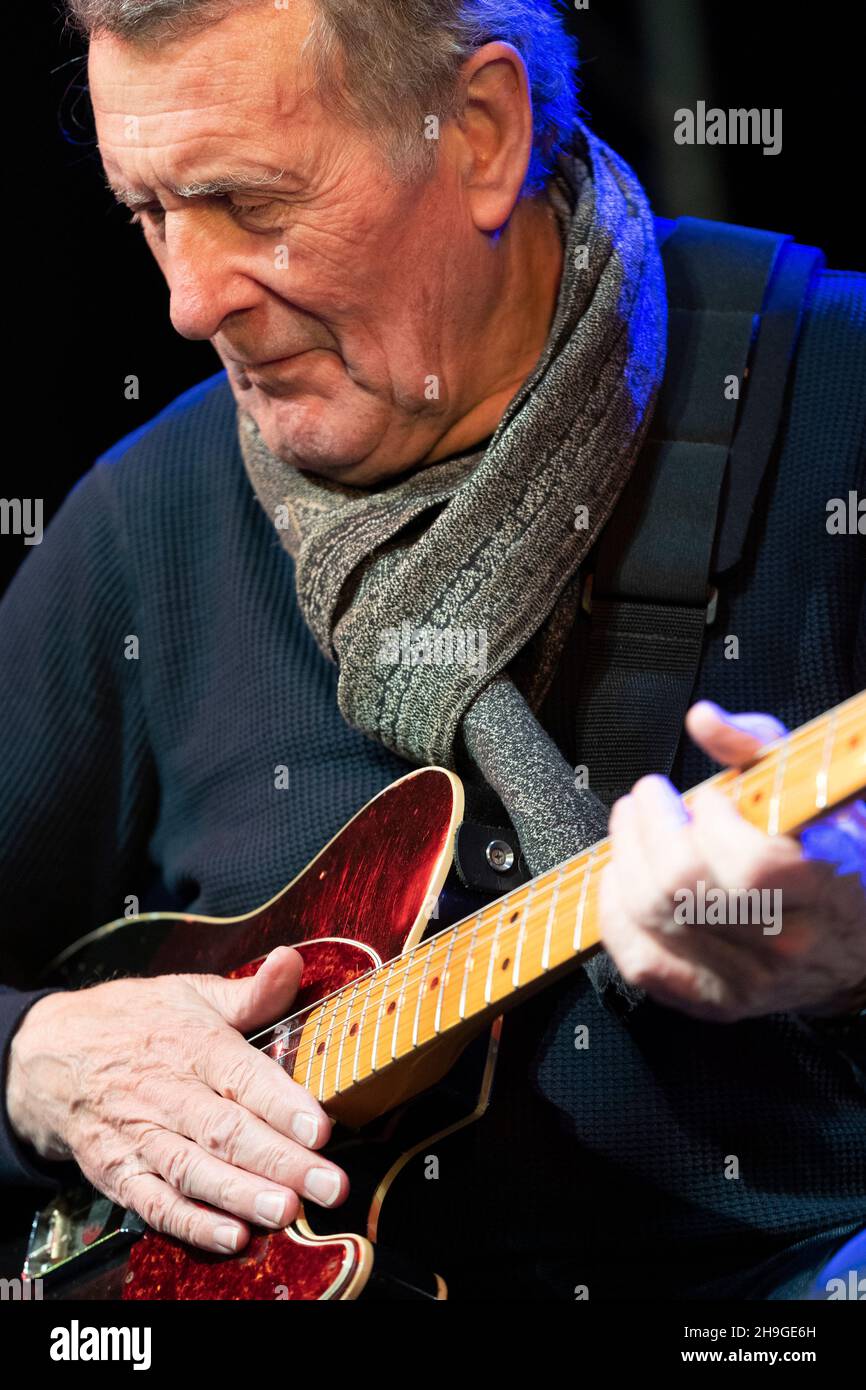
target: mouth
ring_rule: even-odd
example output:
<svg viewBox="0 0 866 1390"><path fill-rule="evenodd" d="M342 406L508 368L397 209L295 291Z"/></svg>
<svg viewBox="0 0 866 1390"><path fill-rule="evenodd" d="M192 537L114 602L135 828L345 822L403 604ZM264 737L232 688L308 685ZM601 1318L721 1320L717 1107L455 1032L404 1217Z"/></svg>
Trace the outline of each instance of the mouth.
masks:
<svg viewBox="0 0 866 1390"><path fill-rule="evenodd" d="M240 373L258 372L281 364L314 349L299 349L295 351L275 358L252 362L233 360L233 366Z"/></svg>
<svg viewBox="0 0 866 1390"><path fill-rule="evenodd" d="M266 396L279 397L293 392L291 368L298 362L316 353L329 350L316 347L310 347L276 358L254 363L231 361L231 369L238 389L244 392L257 391Z"/></svg>
<svg viewBox="0 0 866 1390"><path fill-rule="evenodd" d="M299 349L294 352L276 358L253 362L231 360L231 368L240 389L246 391L259 384L256 379L261 376L265 385L271 377L281 369L317 349L309 349Z"/></svg>

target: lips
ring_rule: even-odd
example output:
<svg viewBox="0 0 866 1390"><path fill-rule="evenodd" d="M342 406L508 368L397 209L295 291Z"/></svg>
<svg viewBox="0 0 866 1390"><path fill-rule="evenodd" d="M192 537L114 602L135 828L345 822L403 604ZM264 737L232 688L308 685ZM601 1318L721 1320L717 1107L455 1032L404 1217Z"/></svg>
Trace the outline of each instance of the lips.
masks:
<svg viewBox="0 0 866 1390"><path fill-rule="evenodd" d="M274 358L253 362L236 362L236 366L242 371L257 371L270 366L275 365L299 355L309 349L298 349L294 351L286 353Z"/></svg>

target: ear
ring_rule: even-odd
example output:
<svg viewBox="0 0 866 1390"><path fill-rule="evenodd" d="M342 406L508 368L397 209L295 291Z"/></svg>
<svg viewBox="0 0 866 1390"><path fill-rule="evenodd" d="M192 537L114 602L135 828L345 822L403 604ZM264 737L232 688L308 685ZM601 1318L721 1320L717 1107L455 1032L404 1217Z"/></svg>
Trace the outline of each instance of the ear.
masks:
<svg viewBox="0 0 866 1390"><path fill-rule="evenodd" d="M522 57L512 45L500 40L483 45L465 64L461 73L465 94L465 108L455 123L457 165L471 215L479 231L494 232L504 225L515 207L529 167L533 138L533 110L527 70Z"/></svg>

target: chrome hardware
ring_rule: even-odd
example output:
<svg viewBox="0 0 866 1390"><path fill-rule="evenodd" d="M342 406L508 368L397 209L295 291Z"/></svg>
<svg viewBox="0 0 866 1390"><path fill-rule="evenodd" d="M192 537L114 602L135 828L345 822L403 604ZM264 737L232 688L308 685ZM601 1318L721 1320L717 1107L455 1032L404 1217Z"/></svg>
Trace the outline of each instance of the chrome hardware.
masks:
<svg viewBox="0 0 866 1390"><path fill-rule="evenodd" d="M486 859L489 865L498 873L507 873L513 868L515 861L515 855L510 845L502 840L493 840L488 845L485 852Z"/></svg>
<svg viewBox="0 0 866 1390"><path fill-rule="evenodd" d="M122 1237L132 1238L144 1232L145 1224L135 1213L123 1209L88 1185L68 1190L34 1216L23 1271L23 1277L34 1280L53 1274L73 1260Z"/></svg>

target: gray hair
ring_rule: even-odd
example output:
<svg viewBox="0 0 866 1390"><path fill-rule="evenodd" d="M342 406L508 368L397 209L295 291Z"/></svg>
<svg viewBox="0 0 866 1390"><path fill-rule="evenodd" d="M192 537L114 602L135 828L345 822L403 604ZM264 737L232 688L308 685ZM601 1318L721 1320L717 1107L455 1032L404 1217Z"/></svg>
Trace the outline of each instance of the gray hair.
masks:
<svg viewBox="0 0 866 1390"><path fill-rule="evenodd" d="M512 44L526 63L533 108L534 136L529 168L522 192L525 197L542 191L551 177L559 151L566 145L578 113L576 41L565 30L558 0L313 0L315 15L301 51L310 58L319 97L349 121L378 137L389 165L396 177L414 179L430 173L436 162L437 141L423 137L430 116L443 121L460 115L464 102L457 74L472 53L495 38ZM129 41L152 44L209 26L234 10L263 0L65 0L74 26L87 36L108 33Z"/></svg>

